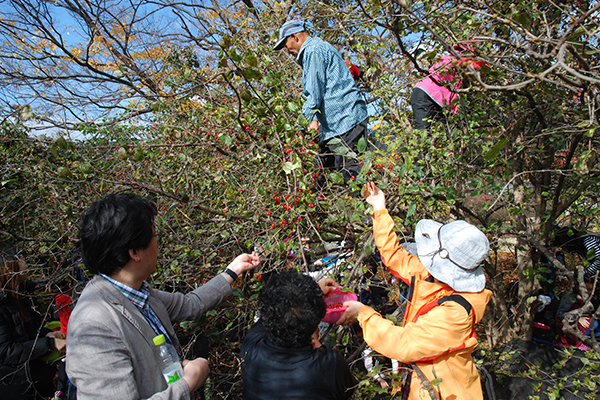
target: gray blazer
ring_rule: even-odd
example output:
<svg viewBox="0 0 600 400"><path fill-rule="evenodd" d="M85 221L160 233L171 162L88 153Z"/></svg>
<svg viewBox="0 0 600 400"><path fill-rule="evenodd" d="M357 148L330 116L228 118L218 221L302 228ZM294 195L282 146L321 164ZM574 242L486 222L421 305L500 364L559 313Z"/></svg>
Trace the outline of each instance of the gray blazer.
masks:
<svg viewBox="0 0 600 400"><path fill-rule="evenodd" d="M171 385L166 384L157 360L157 347L152 343L156 334L140 312L120 291L100 276L95 276L86 286L77 302L69 321L67 339L66 370L71 381L77 388L77 396L79 400L104 398L121 400L154 399L190 399L189 387L183 378ZM171 324L197 318L232 295L231 287L225 278L219 275L187 295L150 289L149 304L166 329L178 349L179 343Z"/></svg>

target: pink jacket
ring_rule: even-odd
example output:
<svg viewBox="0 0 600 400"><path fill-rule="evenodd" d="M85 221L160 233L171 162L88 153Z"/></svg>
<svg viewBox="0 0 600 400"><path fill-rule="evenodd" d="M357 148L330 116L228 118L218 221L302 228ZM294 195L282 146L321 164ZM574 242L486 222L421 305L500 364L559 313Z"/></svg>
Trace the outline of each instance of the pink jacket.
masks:
<svg viewBox="0 0 600 400"><path fill-rule="evenodd" d="M454 82L454 88L459 89L462 83L462 79L458 78L455 71L452 67L452 61L456 58L451 55L445 54L440 61L436 63L429 69L430 75L419 82L415 86L426 92L436 103L442 107L447 105L451 105L451 110L454 115L457 111L457 104L455 101L459 95L449 90L447 87L437 85L433 79L443 85L445 82ZM486 62L473 62L473 67L477 69L484 65ZM458 60L459 66L464 60Z"/></svg>

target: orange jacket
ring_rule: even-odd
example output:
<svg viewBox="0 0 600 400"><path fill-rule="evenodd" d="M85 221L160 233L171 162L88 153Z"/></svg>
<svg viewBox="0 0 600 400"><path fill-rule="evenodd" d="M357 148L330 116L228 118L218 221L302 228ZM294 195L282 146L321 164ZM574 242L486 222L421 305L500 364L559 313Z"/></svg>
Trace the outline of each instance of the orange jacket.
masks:
<svg viewBox="0 0 600 400"><path fill-rule="evenodd" d="M412 255L399 245L397 237L393 230L394 224L386 209L374 213L373 218L375 240L383 261L392 274L410 285L409 300L405 313L402 327L398 327L368 306L361 307L358 317L365 341L379 353L407 364L415 363L430 382L439 379L442 383L431 385L438 399L455 400L484 399L478 372L471 356L472 352L477 344L473 324L480 322L492 293L486 289L477 293L456 292L448 285L426 280L430 275L417 256ZM413 371L409 399L430 399L429 392L423 387L417 374ZM472 306L470 312L462 305L455 301L447 301L433 307L427 313L421 314L425 306L444 297L459 294Z"/></svg>

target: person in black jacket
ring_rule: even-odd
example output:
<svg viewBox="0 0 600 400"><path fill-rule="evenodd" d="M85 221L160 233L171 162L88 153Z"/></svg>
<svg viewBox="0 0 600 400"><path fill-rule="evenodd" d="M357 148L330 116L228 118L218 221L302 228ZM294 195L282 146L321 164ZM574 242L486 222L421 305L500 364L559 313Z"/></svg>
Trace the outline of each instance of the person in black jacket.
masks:
<svg viewBox="0 0 600 400"><path fill-rule="evenodd" d="M31 288L31 284L27 279L26 264L15 257L14 251L0 250L0 393L3 400L23 400L46 399L54 394L54 386L53 382L56 372L56 364L48 363L42 359L58 349L59 354L64 352L66 342L53 332L45 334L41 326L41 317L34 309L30 298L25 295Z"/></svg>
<svg viewBox="0 0 600 400"><path fill-rule="evenodd" d="M318 326L326 311L326 306L323 296L336 288L332 279L323 279L317 284L310 276L300 275L293 270L279 273L271 277L268 282L260 291L258 310L260 319L251 329L244 339L241 350L242 360L243 396L244 400L293 399L350 399L355 381L342 355L335 350L320 345L318 341Z"/></svg>

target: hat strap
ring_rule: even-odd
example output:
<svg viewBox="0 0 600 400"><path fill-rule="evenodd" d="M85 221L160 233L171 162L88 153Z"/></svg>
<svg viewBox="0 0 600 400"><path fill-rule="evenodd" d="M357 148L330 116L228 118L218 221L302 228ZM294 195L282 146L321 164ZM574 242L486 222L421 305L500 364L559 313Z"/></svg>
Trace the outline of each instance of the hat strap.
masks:
<svg viewBox="0 0 600 400"><path fill-rule="evenodd" d="M442 247L441 240L440 232L444 225L439 228L438 230L437 237L438 235L438 241L440 245L439 249L434 253L433 252L432 260L433 262L433 258L437 253L441 259L446 259L455 265L463 270L468 272L472 272L479 268L479 264L473 268L466 268L457 263L450 258L449 251L445 248Z"/></svg>

